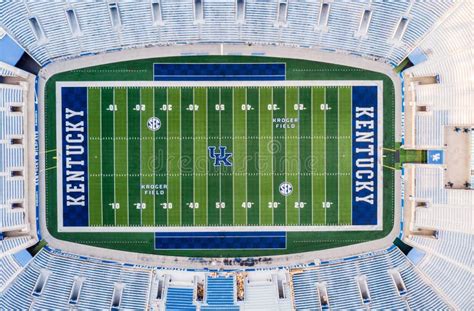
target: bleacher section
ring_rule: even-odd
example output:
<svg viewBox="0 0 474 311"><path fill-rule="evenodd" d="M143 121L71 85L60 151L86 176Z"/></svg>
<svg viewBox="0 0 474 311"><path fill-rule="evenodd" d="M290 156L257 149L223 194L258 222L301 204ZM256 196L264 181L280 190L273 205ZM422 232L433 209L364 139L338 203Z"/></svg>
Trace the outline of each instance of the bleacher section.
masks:
<svg viewBox="0 0 474 311"><path fill-rule="evenodd" d="M436 254L447 257L463 265L467 268L471 267L473 258L472 247L474 244L474 235L467 233L450 232L442 231L437 231L436 238L416 235L410 238L411 242L411 245L420 247L424 250Z"/></svg>
<svg viewBox="0 0 474 311"><path fill-rule="evenodd" d="M194 296L194 288L190 287L167 287L166 306L166 310L180 310L187 311L196 310L196 306L193 304Z"/></svg>
<svg viewBox="0 0 474 311"><path fill-rule="evenodd" d="M446 19L443 24L426 37L419 48L427 55L428 60L403 72L406 81L418 77L439 76L439 83L434 84L422 85L410 82L405 85L406 91L413 92L413 97L406 103L405 124L414 122L414 138L413 142L408 138L410 148L425 149L443 148L445 144L444 126L471 126L474 122L474 107L472 103L472 74L474 70L474 52L470 38L469 26L472 22L473 3L469 1L463 1ZM427 107L420 111L415 111L415 107ZM410 123L406 128L411 128Z"/></svg>
<svg viewBox="0 0 474 311"><path fill-rule="evenodd" d="M470 166L471 182L470 180L471 186L471 188L474 189L474 131L471 131L471 137L470 141L471 145L471 153Z"/></svg>
<svg viewBox="0 0 474 311"><path fill-rule="evenodd" d="M239 307L234 305L235 303L235 279L234 275L220 275L214 276L209 274L206 279L206 286L205 284L206 291L205 295L206 299L206 305L201 308L203 310L239 310Z"/></svg>
<svg viewBox="0 0 474 311"><path fill-rule="evenodd" d="M3 290L17 273L21 270L21 265L15 260L14 256L10 255L6 255L1 257L0 258L0 267L2 267L1 271L0 272L0 294Z"/></svg>
<svg viewBox="0 0 474 311"><path fill-rule="evenodd" d="M335 263L323 263L315 268L293 271L292 276L295 309L322 309L322 305L320 296L324 296L327 303L324 307L335 309L359 309L367 307L375 309L403 309L412 308L417 305L430 306L438 308L446 307L444 303L432 289L426 285L420 276L416 274L415 269L397 247L389 250L363 256L336 261ZM404 289L398 288L390 271L399 271L405 287ZM364 299L361 294L361 288L356 278L365 278L368 290Z"/></svg>
<svg viewBox="0 0 474 311"><path fill-rule="evenodd" d="M418 208L415 210L413 223L417 227L427 228L432 229L447 230L455 232L469 232L472 228L472 223L466 220L474 218L474 210L471 205L447 204L431 204L426 208Z"/></svg>
<svg viewBox="0 0 474 311"><path fill-rule="evenodd" d="M266 310L270 311L275 310L282 310L288 311L292 310L290 288L288 283L282 284L282 292L279 294L278 285L278 278L276 272L278 271L264 271L262 272L257 272L254 274L250 274L245 283L245 298L242 303L241 310ZM262 278L262 274L267 277L266 278ZM281 293L283 297L280 297Z"/></svg>
<svg viewBox="0 0 474 311"><path fill-rule="evenodd" d="M9 237L5 238L2 240L0 240L0 258L5 255L15 253L15 252L28 246L31 239L29 236L21 236L17 237Z"/></svg>
<svg viewBox="0 0 474 311"><path fill-rule="evenodd" d="M473 302L472 299L472 283L474 278L474 274L472 271L472 262L467 269L449 260L443 258L434 254L426 256L418 266L418 268L428 276L432 281L446 296L452 304L460 310L471 310ZM472 261L472 250L471 252L471 263Z"/></svg>
<svg viewBox="0 0 474 311"><path fill-rule="evenodd" d="M24 206L25 187L24 170L25 160L24 156L25 149L23 143L25 131L24 130L24 115L23 110L25 103L26 92L23 86L17 85L0 84L0 160L0 200L0 232L23 229L27 223Z"/></svg>
<svg viewBox="0 0 474 311"><path fill-rule="evenodd" d="M184 43L229 42L235 43L280 44L314 48L357 55L390 63L400 63L430 30L441 17L449 13L454 4L453 0L431 2L419 1L411 3L405 2L390 2L367 4L363 2L330 2L328 24L319 25L321 2L298 1L288 2L288 12L283 23L277 21L279 1L245 1L244 21L238 24L236 20L236 6L234 0L203 0L203 19L195 19L192 0L161 0L160 4L162 21L156 22L152 15L152 7L149 2L131 3L122 0L117 3L120 18L118 26L111 23L109 2L82 2L63 4L44 2L0 2L0 11L4 11L0 24L14 38L42 65L56 59L142 46ZM372 16L365 35L357 35L361 16L365 10L370 10ZM393 38L400 25L403 17L409 23L400 30L400 38ZM72 23L69 19L78 21L76 28L71 27ZM66 14L66 9L74 13Z"/></svg>
<svg viewBox="0 0 474 311"><path fill-rule="evenodd" d="M116 299L118 309L146 309L152 280L152 269L148 268L104 261L67 254L45 247L19 275L15 281L8 287L0 297L0 309L5 309L6 306L14 306L18 309L67 309L74 307L81 309L110 309ZM72 294L74 287L76 299L71 299L74 295Z"/></svg>

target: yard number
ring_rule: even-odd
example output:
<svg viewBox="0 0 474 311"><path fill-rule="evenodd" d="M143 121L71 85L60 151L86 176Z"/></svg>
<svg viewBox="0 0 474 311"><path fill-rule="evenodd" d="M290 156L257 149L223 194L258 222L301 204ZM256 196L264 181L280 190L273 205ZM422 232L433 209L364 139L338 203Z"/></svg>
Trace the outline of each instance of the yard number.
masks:
<svg viewBox="0 0 474 311"><path fill-rule="evenodd" d="M328 104L321 104L320 107L321 110L330 110L331 109Z"/></svg>
<svg viewBox="0 0 474 311"><path fill-rule="evenodd" d="M109 206L113 207L111 208L115 210L120 208L120 203L109 203Z"/></svg>
<svg viewBox="0 0 474 311"><path fill-rule="evenodd" d="M146 203L134 203L134 204L137 210L138 209L145 209L146 207Z"/></svg>
<svg viewBox="0 0 474 311"><path fill-rule="evenodd" d="M294 207L296 208L300 208L298 209L303 208L304 208L304 207L306 204L306 202L295 202Z"/></svg>
<svg viewBox="0 0 474 311"><path fill-rule="evenodd" d="M325 208L330 208L333 203L334 202L329 202L325 201L327 202L322 202L322 207Z"/></svg>
<svg viewBox="0 0 474 311"><path fill-rule="evenodd" d="M137 104L133 109L133 110L138 111L145 111L145 105L141 104Z"/></svg>
<svg viewBox="0 0 474 311"><path fill-rule="evenodd" d="M294 104L294 110L298 111L299 110L305 110L305 108L303 104Z"/></svg>
<svg viewBox="0 0 474 311"><path fill-rule="evenodd" d="M215 110L218 111L224 111L225 109L225 108L224 104L216 104L215 106Z"/></svg>
<svg viewBox="0 0 474 311"><path fill-rule="evenodd" d="M242 205L240 205L244 208L251 208L254 204L254 202L242 202Z"/></svg>
<svg viewBox="0 0 474 311"><path fill-rule="evenodd" d="M170 202L166 203L161 203L162 208L165 209L172 209L172 203Z"/></svg>
<svg viewBox="0 0 474 311"><path fill-rule="evenodd" d="M268 208L277 208L280 204L280 202L268 202Z"/></svg>
<svg viewBox="0 0 474 311"><path fill-rule="evenodd" d="M192 111L197 111L199 108L199 106L194 104L192 104L188 106L187 110Z"/></svg>
<svg viewBox="0 0 474 311"><path fill-rule="evenodd" d="M190 202L186 204L190 207L188 208L195 209L199 208L199 203L197 202Z"/></svg>
<svg viewBox="0 0 474 311"><path fill-rule="evenodd" d="M163 106L162 104L161 110L164 111L171 111L172 109L172 105L170 104L164 104Z"/></svg>
<svg viewBox="0 0 474 311"><path fill-rule="evenodd" d="M108 106L107 109L109 111L117 111L117 105L113 104L112 104Z"/></svg>
<svg viewBox="0 0 474 311"><path fill-rule="evenodd" d="M221 209L225 208L225 202L216 202L216 207L217 209Z"/></svg>

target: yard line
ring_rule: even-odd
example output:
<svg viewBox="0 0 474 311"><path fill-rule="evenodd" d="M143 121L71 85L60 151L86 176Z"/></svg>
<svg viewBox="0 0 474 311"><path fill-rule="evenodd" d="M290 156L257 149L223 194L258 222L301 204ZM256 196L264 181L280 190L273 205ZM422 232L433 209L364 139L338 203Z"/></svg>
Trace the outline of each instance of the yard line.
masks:
<svg viewBox="0 0 474 311"><path fill-rule="evenodd" d="M99 120L100 134L102 137L102 88L99 88L100 96L100 103L99 112L100 116ZM102 168L103 170L102 161L103 153L102 146L102 142L100 142L100 168L101 174L103 173ZM100 195L101 201L99 202L103 202L103 181L101 176L101 180L100 184L101 184ZM101 225L105 224L104 223L104 214L102 208L101 210Z"/></svg>
<svg viewBox="0 0 474 311"><path fill-rule="evenodd" d="M206 188L206 203L205 207L206 211L206 225L209 225L209 221L208 219L209 217L208 208L210 205L209 198L208 179L207 175L209 172L208 164L207 157L205 162L206 164L205 173L206 171ZM206 125L205 127L206 131L206 147L209 145L208 140L208 124L209 126L208 119L208 113L209 107L208 94L208 88L205 89L206 99L205 97L206 111L205 115Z"/></svg>
<svg viewBox="0 0 474 311"><path fill-rule="evenodd" d="M274 133L274 129L273 118L274 110L272 109L270 110L271 118L271 134L273 137ZM272 176L271 182L272 204L275 200L274 193L274 176ZM273 168L274 162L274 158L273 151L272 149L271 160L271 166L272 164L271 170L273 173L275 172ZM272 224L275 224L275 220L274 209L272 206L271 210L272 214ZM273 86L271 89L271 103L273 106L274 102L273 91ZM274 143L274 140L271 141L272 147Z"/></svg>
<svg viewBox="0 0 474 311"><path fill-rule="evenodd" d="M300 110L299 108L297 112L298 124L297 122L298 130L297 151L298 155L297 159L298 163L298 179L297 177L298 183L298 201L300 205L301 203L301 193L300 189L301 181L301 162L300 147L300 143L301 119L301 115ZM298 223L301 224L301 206L299 206L298 211ZM300 90L301 89L297 88L297 104L300 105ZM304 204L303 207L304 209Z"/></svg>
<svg viewBox="0 0 474 311"><path fill-rule="evenodd" d="M245 201L246 201L248 205L248 154L248 141L247 134L248 136L247 127L247 116L248 110L246 109L245 112L245 166L246 170L245 183ZM244 88L245 96L245 103L247 109L247 107L248 103L247 96L247 90L248 89ZM245 213L246 218L244 223L248 224L248 211L246 208ZM234 206L234 210L239 207ZM234 217L234 221L235 223L235 219Z"/></svg>
<svg viewBox="0 0 474 311"><path fill-rule="evenodd" d="M247 207L243 207L242 204L247 201L247 182L246 178L247 168L246 158L247 152L246 148L247 142L245 138L247 133L246 130L246 111L242 108L245 104L245 88L234 88L232 94L232 109L233 113L232 117L233 136L243 137L243 139L233 139L233 167L232 171L233 187L233 223L236 225L243 225L247 224Z"/></svg>
<svg viewBox="0 0 474 311"><path fill-rule="evenodd" d="M325 174L327 173L327 144L326 146L327 141L325 139L324 144L324 170ZM327 202L327 176L325 175L324 178L325 179L324 186L324 199L325 205ZM327 136L327 130L326 123L327 125L326 114L327 110L326 109L323 111L324 117L324 136ZM327 105L326 88L324 88L324 101L325 105ZM327 223L327 208L324 209L325 219L325 223Z"/></svg>
<svg viewBox="0 0 474 311"><path fill-rule="evenodd" d="M180 176L179 189L179 204L180 214L179 212L180 225L182 225L182 213L183 215L182 206L182 179ZM182 98L182 89L180 89L179 94L179 102L178 106L181 108L178 111L178 113L181 114ZM179 118L179 129L181 135L182 133L182 116L180 114ZM182 142L180 139L180 151L182 157ZM181 171L182 168L182 164L178 164Z"/></svg>
<svg viewBox="0 0 474 311"><path fill-rule="evenodd" d="M115 137L115 110L113 110L112 115L113 131ZM113 105L115 105L115 92L113 88L112 90L112 96L113 100L112 101ZM116 163L116 157L115 155L113 156L114 160L114 164L113 169L115 175ZM117 211L118 210L114 209L114 225L116 225L116 215ZM117 203L116 194L115 188L114 190L114 202ZM116 183L116 179L114 174L114 189L115 187ZM115 141L114 143L114 148L115 146Z"/></svg>
<svg viewBox="0 0 474 311"><path fill-rule="evenodd" d="M313 190L314 188L313 182L314 184L314 178L311 178L311 224L314 224L314 202L315 194ZM313 103L313 89L311 86L310 90L311 104L310 123L311 131L311 135L313 135L313 118L314 108L315 110ZM313 150L313 144L314 144L313 140L310 141L311 145L311 163L314 159ZM314 166L312 162L311 165L311 170L314 170Z"/></svg>
<svg viewBox="0 0 474 311"><path fill-rule="evenodd" d="M222 202L222 167L219 167L219 202ZM222 111L223 110L219 109L219 147L221 144L221 117ZM222 105L222 90L223 89L219 88L219 105ZM222 222L222 214L221 212L222 208L219 208L219 223L221 226Z"/></svg>
<svg viewBox="0 0 474 311"><path fill-rule="evenodd" d="M193 203L195 206L196 200L195 192L196 188L196 185L195 174L193 174ZM196 168L196 160L195 141L193 138L193 156L194 162L193 173L195 172ZM192 116L193 114L193 137L196 133L195 124L195 110L193 106ZM195 92L195 88L192 89L193 93L193 99L192 104L195 105L196 99ZM194 205L193 212L193 226L195 226L195 207Z"/></svg>
<svg viewBox="0 0 474 311"><path fill-rule="evenodd" d="M259 136L259 168L258 172L259 176L259 185L260 189L259 193L260 201L259 207L260 211L260 224L265 225L271 225L274 223L273 210L269 205L273 200L273 154L270 149L272 146L273 140L270 138L272 134L272 111L268 109L268 105L272 105L272 93L271 88L265 87L260 87L259 90Z"/></svg>
<svg viewBox="0 0 474 311"><path fill-rule="evenodd" d="M143 166L142 159L142 151L143 153L142 147L142 143L140 142L139 152L140 156L140 164L139 168L140 172L139 182L139 186L141 186L142 182L142 172L143 174L142 167ZM142 127L141 129L142 121L142 112L140 108L139 113L139 137L142 137ZM140 224L142 227L143 223L143 208L140 208ZM141 106L142 102L142 88L140 88L139 91L139 103ZM142 193L141 189L139 192L140 196L140 204L144 203L143 202Z"/></svg>
<svg viewBox="0 0 474 311"><path fill-rule="evenodd" d="M167 188L168 186L167 193L167 207L166 211L167 221L167 226L169 226L169 178L169 163L167 163L167 167L166 169L168 174L167 175ZM167 87L166 89L166 119L167 133L168 136L169 132L169 111L168 107L169 103L169 98L168 94L169 92ZM163 160L166 160L168 162L167 160L169 155L169 144L167 141L167 147L166 145L167 151L166 158Z"/></svg>
<svg viewBox="0 0 474 311"><path fill-rule="evenodd" d="M156 171L155 169L156 165L156 159L155 140L155 132L154 130L152 134L153 138L153 173L157 172ZM156 213L155 209L156 203L156 196L157 195L153 194L153 224L157 223L156 222L155 220L156 218ZM156 117L155 112L155 88L152 88L152 103L153 109L152 113L154 117ZM155 179L152 180L155 181Z"/></svg>
<svg viewBox="0 0 474 311"><path fill-rule="evenodd" d="M128 89L126 92L126 118L127 122L126 126L127 138L128 136ZM127 225L131 224L130 223L129 207L128 200L128 196L127 198L127 210L126 208L127 216ZM127 162L126 166L127 168L127 173L128 171L128 165L129 155L128 144L128 140L126 140L126 144ZM129 178L127 174L127 186L128 187L129 182Z"/></svg>
<svg viewBox="0 0 474 311"><path fill-rule="evenodd" d="M321 225L325 224L326 214L326 210L324 206L326 199L326 181L325 177L326 173L326 156L325 139L320 143L312 139L311 152L313 170L317 173L312 176L312 208L313 214L311 223ZM311 112L312 136L325 136L326 123L325 122L325 88L319 87L312 87L312 108Z"/></svg>
<svg viewBox="0 0 474 311"><path fill-rule="evenodd" d="M299 118L297 122L293 122L299 117L299 89L295 87L287 87L285 90L285 117L289 120L293 120L292 123L286 123L285 136L286 136L285 145L285 181L291 183L293 187L292 193L286 196L285 195L286 219L285 223L288 225L295 225L299 224L300 209L297 205L299 201L299 195L300 191L299 180L300 171L299 162L299 141L298 137L301 121Z"/></svg>
<svg viewBox="0 0 474 311"><path fill-rule="evenodd" d="M337 116L338 123L337 121L338 127L338 135L340 134L340 130L341 124L340 115L340 88L338 87L337 91L338 97L337 101L338 111L338 118ZM339 175L340 167L340 152L341 154L340 145L340 139L337 139L338 149L337 162L338 160L338 173ZM337 176L338 191L337 192L338 204L340 201L340 189L341 191L340 182L340 176ZM340 223L340 216L341 210L340 205L338 208L337 223Z"/></svg>
<svg viewBox="0 0 474 311"><path fill-rule="evenodd" d="M147 139L141 140L141 171L140 175L141 179L141 185L147 186L155 184L154 179L154 164L153 166L155 148L153 139L156 132L149 128L147 123L150 118L154 117L154 101L153 88L146 87L141 89L141 109L140 113L141 119L140 125L141 133L140 137L149 138ZM145 189L141 189L142 219L142 226L152 226L154 223L154 213L155 194Z"/></svg>

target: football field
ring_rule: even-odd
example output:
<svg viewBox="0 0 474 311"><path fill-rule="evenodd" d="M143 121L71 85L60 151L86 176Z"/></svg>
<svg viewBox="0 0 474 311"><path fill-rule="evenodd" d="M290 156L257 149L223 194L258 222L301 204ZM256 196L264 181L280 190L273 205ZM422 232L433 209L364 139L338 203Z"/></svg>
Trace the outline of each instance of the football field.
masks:
<svg viewBox="0 0 474 311"><path fill-rule="evenodd" d="M371 110L372 124L365 120L362 127L371 128L372 134L359 134L354 125L361 113L354 100L363 101L368 88L381 87L373 83L366 87L359 81L303 81L290 83L217 83L214 87L200 83L167 83L106 83L68 82L58 86L58 123L62 125L57 138L62 143L58 176L58 191L62 200L59 207L58 219L62 231L151 231L191 227L196 230L214 227L267 230L283 227L287 230L337 230L376 228L381 217L377 202L377 185L372 185L372 194L364 196L375 208L360 212L364 197L356 196L357 168L353 141L361 136L372 143L371 179L378 180L377 150L378 144L376 130L381 121L377 119L377 106L382 92L375 91L375 109ZM365 222L361 214L366 213L371 220Z"/></svg>

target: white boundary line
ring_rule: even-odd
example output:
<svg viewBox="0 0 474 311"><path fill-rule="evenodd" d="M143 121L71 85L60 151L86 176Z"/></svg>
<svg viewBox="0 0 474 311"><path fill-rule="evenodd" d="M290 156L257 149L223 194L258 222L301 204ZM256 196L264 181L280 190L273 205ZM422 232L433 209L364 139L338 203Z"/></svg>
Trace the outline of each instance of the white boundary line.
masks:
<svg viewBox="0 0 474 311"><path fill-rule="evenodd" d="M335 232L340 231L374 231L381 230L382 226L377 225L361 226L340 226L336 225L332 226L314 226L309 225L305 226L262 226L258 225L250 226L236 226L232 225L226 226L219 225L221 226L204 226L200 227L184 226L159 226L137 227L122 226L112 227L63 227L60 232L143 232L197 232L220 231L228 232L241 231L286 231L291 232L328 231Z"/></svg>
<svg viewBox="0 0 474 311"><path fill-rule="evenodd" d="M293 86L297 87L310 86L375 86L382 87L384 81L380 80L367 81L347 80L339 80L335 81L325 80L286 80L282 81L66 81L56 82L56 87L74 86L77 87L253 87L278 87Z"/></svg>
<svg viewBox="0 0 474 311"><path fill-rule="evenodd" d="M185 228L189 231L194 231L196 232L213 230L230 231L240 230L241 231L252 231L257 229L261 231L273 231L277 230L294 231L356 231L379 230L383 230L383 190L381 186L383 183L382 155L381 150L383 146L383 81L379 80L375 81L355 81L351 80L329 81L307 81L287 80L283 81L272 81L272 87L283 86L378 86L378 147L379 151L378 164L378 178L377 225L365 226L244 226L234 226L170 227L63 227L62 184L62 146L58 146L58 166L57 170L58 174L57 191L58 203L58 232L130 232L181 231ZM268 81L225 81L211 82L207 81L177 82L165 83L153 81L115 81L101 82L89 81L73 82L70 81L66 82L56 82L56 118L60 126L62 123L62 115L61 111L62 105L61 91L62 87L70 86L81 87L181 87L185 86L194 87L214 87L219 86L221 87L268 86ZM56 132L57 142L62 142L62 125ZM221 125L221 114L219 117L219 125ZM182 221L182 214L180 210L180 218ZM219 97L220 104L222 94ZM272 93L272 104L273 102L273 91ZM221 220L221 211L219 211ZM274 213L272 208L273 219Z"/></svg>
<svg viewBox="0 0 474 311"><path fill-rule="evenodd" d="M88 176L87 180L90 185L90 178L89 163L90 155L89 156L90 147L89 132L90 134L89 127L89 123L90 125L89 119L89 115L87 115L85 119L86 119L86 138L87 158L87 172ZM86 91L86 99L87 97L86 104L86 108L88 112L89 110L89 87ZM90 205L89 203L88 212L88 224L90 227L91 222L90 211ZM90 201L90 186L88 188L88 204ZM102 144L102 142L99 143Z"/></svg>

